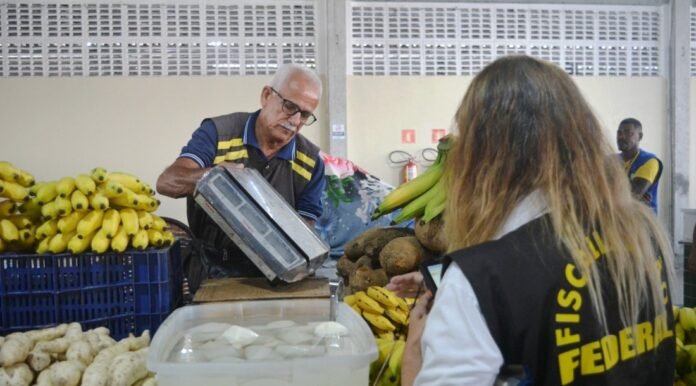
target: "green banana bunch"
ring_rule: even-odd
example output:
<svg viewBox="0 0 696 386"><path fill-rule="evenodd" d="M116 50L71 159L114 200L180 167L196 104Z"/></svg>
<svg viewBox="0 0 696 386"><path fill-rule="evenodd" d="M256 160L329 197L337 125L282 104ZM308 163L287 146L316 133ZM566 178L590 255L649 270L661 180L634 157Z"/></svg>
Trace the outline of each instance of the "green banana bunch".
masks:
<svg viewBox="0 0 696 386"><path fill-rule="evenodd" d="M438 154L435 161L424 173L409 181L399 186L387 195L374 212L372 216L372 221L395 210L403 207L402 212L394 219L392 224L398 223L423 215L426 211L428 206L433 199L446 196L444 183L441 180L443 174L448 151L451 146L451 136L447 136L442 139L438 145ZM431 214L437 212L438 215L444 209L444 205L441 209L433 206L431 209Z"/></svg>
<svg viewBox="0 0 696 386"><path fill-rule="evenodd" d="M399 214L392 220L391 225L395 225L405 221L407 221L416 217L421 217L425 214L426 209L434 200L436 198L445 194L445 189L444 180L441 178L429 189L424 193L414 199L405 206L403 208Z"/></svg>
<svg viewBox="0 0 696 386"><path fill-rule="evenodd" d="M443 188L438 191L436 191L432 198L425 207L422 219L426 224L443 212L445 208L447 199L446 195L446 191L443 183Z"/></svg>

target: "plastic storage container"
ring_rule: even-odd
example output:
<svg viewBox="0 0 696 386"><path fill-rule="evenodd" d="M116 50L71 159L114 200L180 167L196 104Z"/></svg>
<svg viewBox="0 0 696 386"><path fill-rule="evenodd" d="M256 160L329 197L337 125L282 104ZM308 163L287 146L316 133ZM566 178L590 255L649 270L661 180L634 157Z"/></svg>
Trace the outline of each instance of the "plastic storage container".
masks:
<svg viewBox="0 0 696 386"><path fill-rule="evenodd" d="M181 305L183 276L178 242L169 248L116 253L72 255L68 253L39 255L8 253L0 254L0 335L70 322L81 322L84 329L104 326L109 328L113 337L119 339L131 333L139 334L147 328L153 333L172 310Z"/></svg>
<svg viewBox="0 0 696 386"><path fill-rule="evenodd" d="M188 329L206 322L221 322L243 325L265 323L278 320L319 321L329 319L329 301L325 299L304 299L300 300L275 300L217 303L187 306L174 311L161 326L151 344L147 362L149 370L156 372L159 386L187 386L199 384L209 386L283 386L292 385L301 386L318 385L345 386L368 385L370 363L377 358L377 348L371 331L363 319L345 304L340 302L336 320L348 327L353 345L352 352L344 355L275 360L266 360L225 363L178 363L168 362L168 358Z"/></svg>

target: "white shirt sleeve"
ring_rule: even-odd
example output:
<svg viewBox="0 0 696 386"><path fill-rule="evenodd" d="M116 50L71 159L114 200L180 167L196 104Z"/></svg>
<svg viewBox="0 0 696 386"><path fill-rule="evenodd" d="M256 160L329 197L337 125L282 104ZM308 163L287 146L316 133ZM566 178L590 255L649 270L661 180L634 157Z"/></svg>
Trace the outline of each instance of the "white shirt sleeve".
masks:
<svg viewBox="0 0 696 386"><path fill-rule="evenodd" d="M478 301L471 285L456 263L452 263L448 268L438 289L433 306L428 316L421 342L423 365L415 380L415 385L489 386L494 384L497 375L503 363L503 357L490 332L480 311Z"/></svg>

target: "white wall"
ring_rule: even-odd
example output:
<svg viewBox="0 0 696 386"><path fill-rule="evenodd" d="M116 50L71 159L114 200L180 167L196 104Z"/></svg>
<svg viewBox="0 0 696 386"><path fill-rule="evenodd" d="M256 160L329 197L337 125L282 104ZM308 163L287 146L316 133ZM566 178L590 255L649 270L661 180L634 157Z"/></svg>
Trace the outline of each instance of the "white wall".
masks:
<svg viewBox="0 0 696 386"><path fill-rule="evenodd" d="M89 171L97 165L113 171L122 171L134 174L154 186L158 176L177 156L203 118L238 111L252 111L258 109L261 88L271 78L252 76L248 77L102 78L0 78L0 159L9 161L33 174L39 181L52 180ZM157 195L163 202L158 214L185 220L185 200L174 200ZM321 135L321 121L303 129L303 133L318 144L328 140Z"/></svg>
<svg viewBox="0 0 696 386"><path fill-rule="evenodd" d="M356 163L391 184L399 184L399 167L389 167L386 160L391 150L403 150L418 154L424 147L434 147L430 134L432 128L451 128L456 109L473 77L370 77L350 76L348 80L348 157ZM620 121L629 116L637 118L643 123L644 133L641 147L658 155L665 163L660 192L662 220L667 224L667 186L669 179L669 141L667 136L666 93L666 80L662 78L576 77L575 81L591 105L603 126L610 142L615 145L615 133ZM401 129L415 129L417 142L413 144L401 144Z"/></svg>
<svg viewBox="0 0 696 386"><path fill-rule="evenodd" d="M260 90L269 77L191 77L125 78L0 78L0 159L10 161L34 174L38 180L50 180L87 171L98 165L108 169L133 173L153 185L161 171L174 160L202 118L237 111L250 111L258 108ZM435 128L450 128L454 113L472 77L369 77L349 76L348 81L348 158L372 173L392 184L398 182L398 169L387 166L387 153L397 149L417 153L424 148L436 146L430 140L430 129ZM666 127L666 81L661 78L638 78L580 77L575 79L607 129L610 142L614 143L615 129L621 119L632 115L643 122L645 135L641 146L668 161L668 141ZM324 105L318 112L319 122L302 130L304 134L324 149L329 150ZM185 220L185 201L160 197L163 202L159 214ZM401 145L400 131L407 128L416 130L417 143L411 145ZM661 197L661 213L666 214L666 189L670 169L665 169ZM696 193L690 192L690 207L696 206ZM696 132L696 108L692 112L692 126ZM696 168L691 167L691 180L696 181ZM696 133L691 135L692 145L696 145ZM692 80L692 89L696 89L696 80Z"/></svg>
<svg viewBox="0 0 696 386"><path fill-rule="evenodd" d="M690 133L690 164L689 171L690 169L689 179L690 180L688 207L691 208L696 208L696 77L691 77L690 98L690 124L691 128Z"/></svg>

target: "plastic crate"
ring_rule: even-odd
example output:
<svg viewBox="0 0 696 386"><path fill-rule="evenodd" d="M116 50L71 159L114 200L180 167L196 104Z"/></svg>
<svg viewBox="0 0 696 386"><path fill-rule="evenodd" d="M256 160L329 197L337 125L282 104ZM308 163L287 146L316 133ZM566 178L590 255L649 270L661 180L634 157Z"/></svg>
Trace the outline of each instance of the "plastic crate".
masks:
<svg viewBox="0 0 696 386"><path fill-rule="evenodd" d="M177 241L170 248L99 254L18 254L8 253L0 254L0 335L54 325L59 323L80 322L85 330L102 325L109 328L113 337L119 339L131 333L139 334L148 329L152 334L172 311L182 303L182 275L180 245Z"/></svg>

